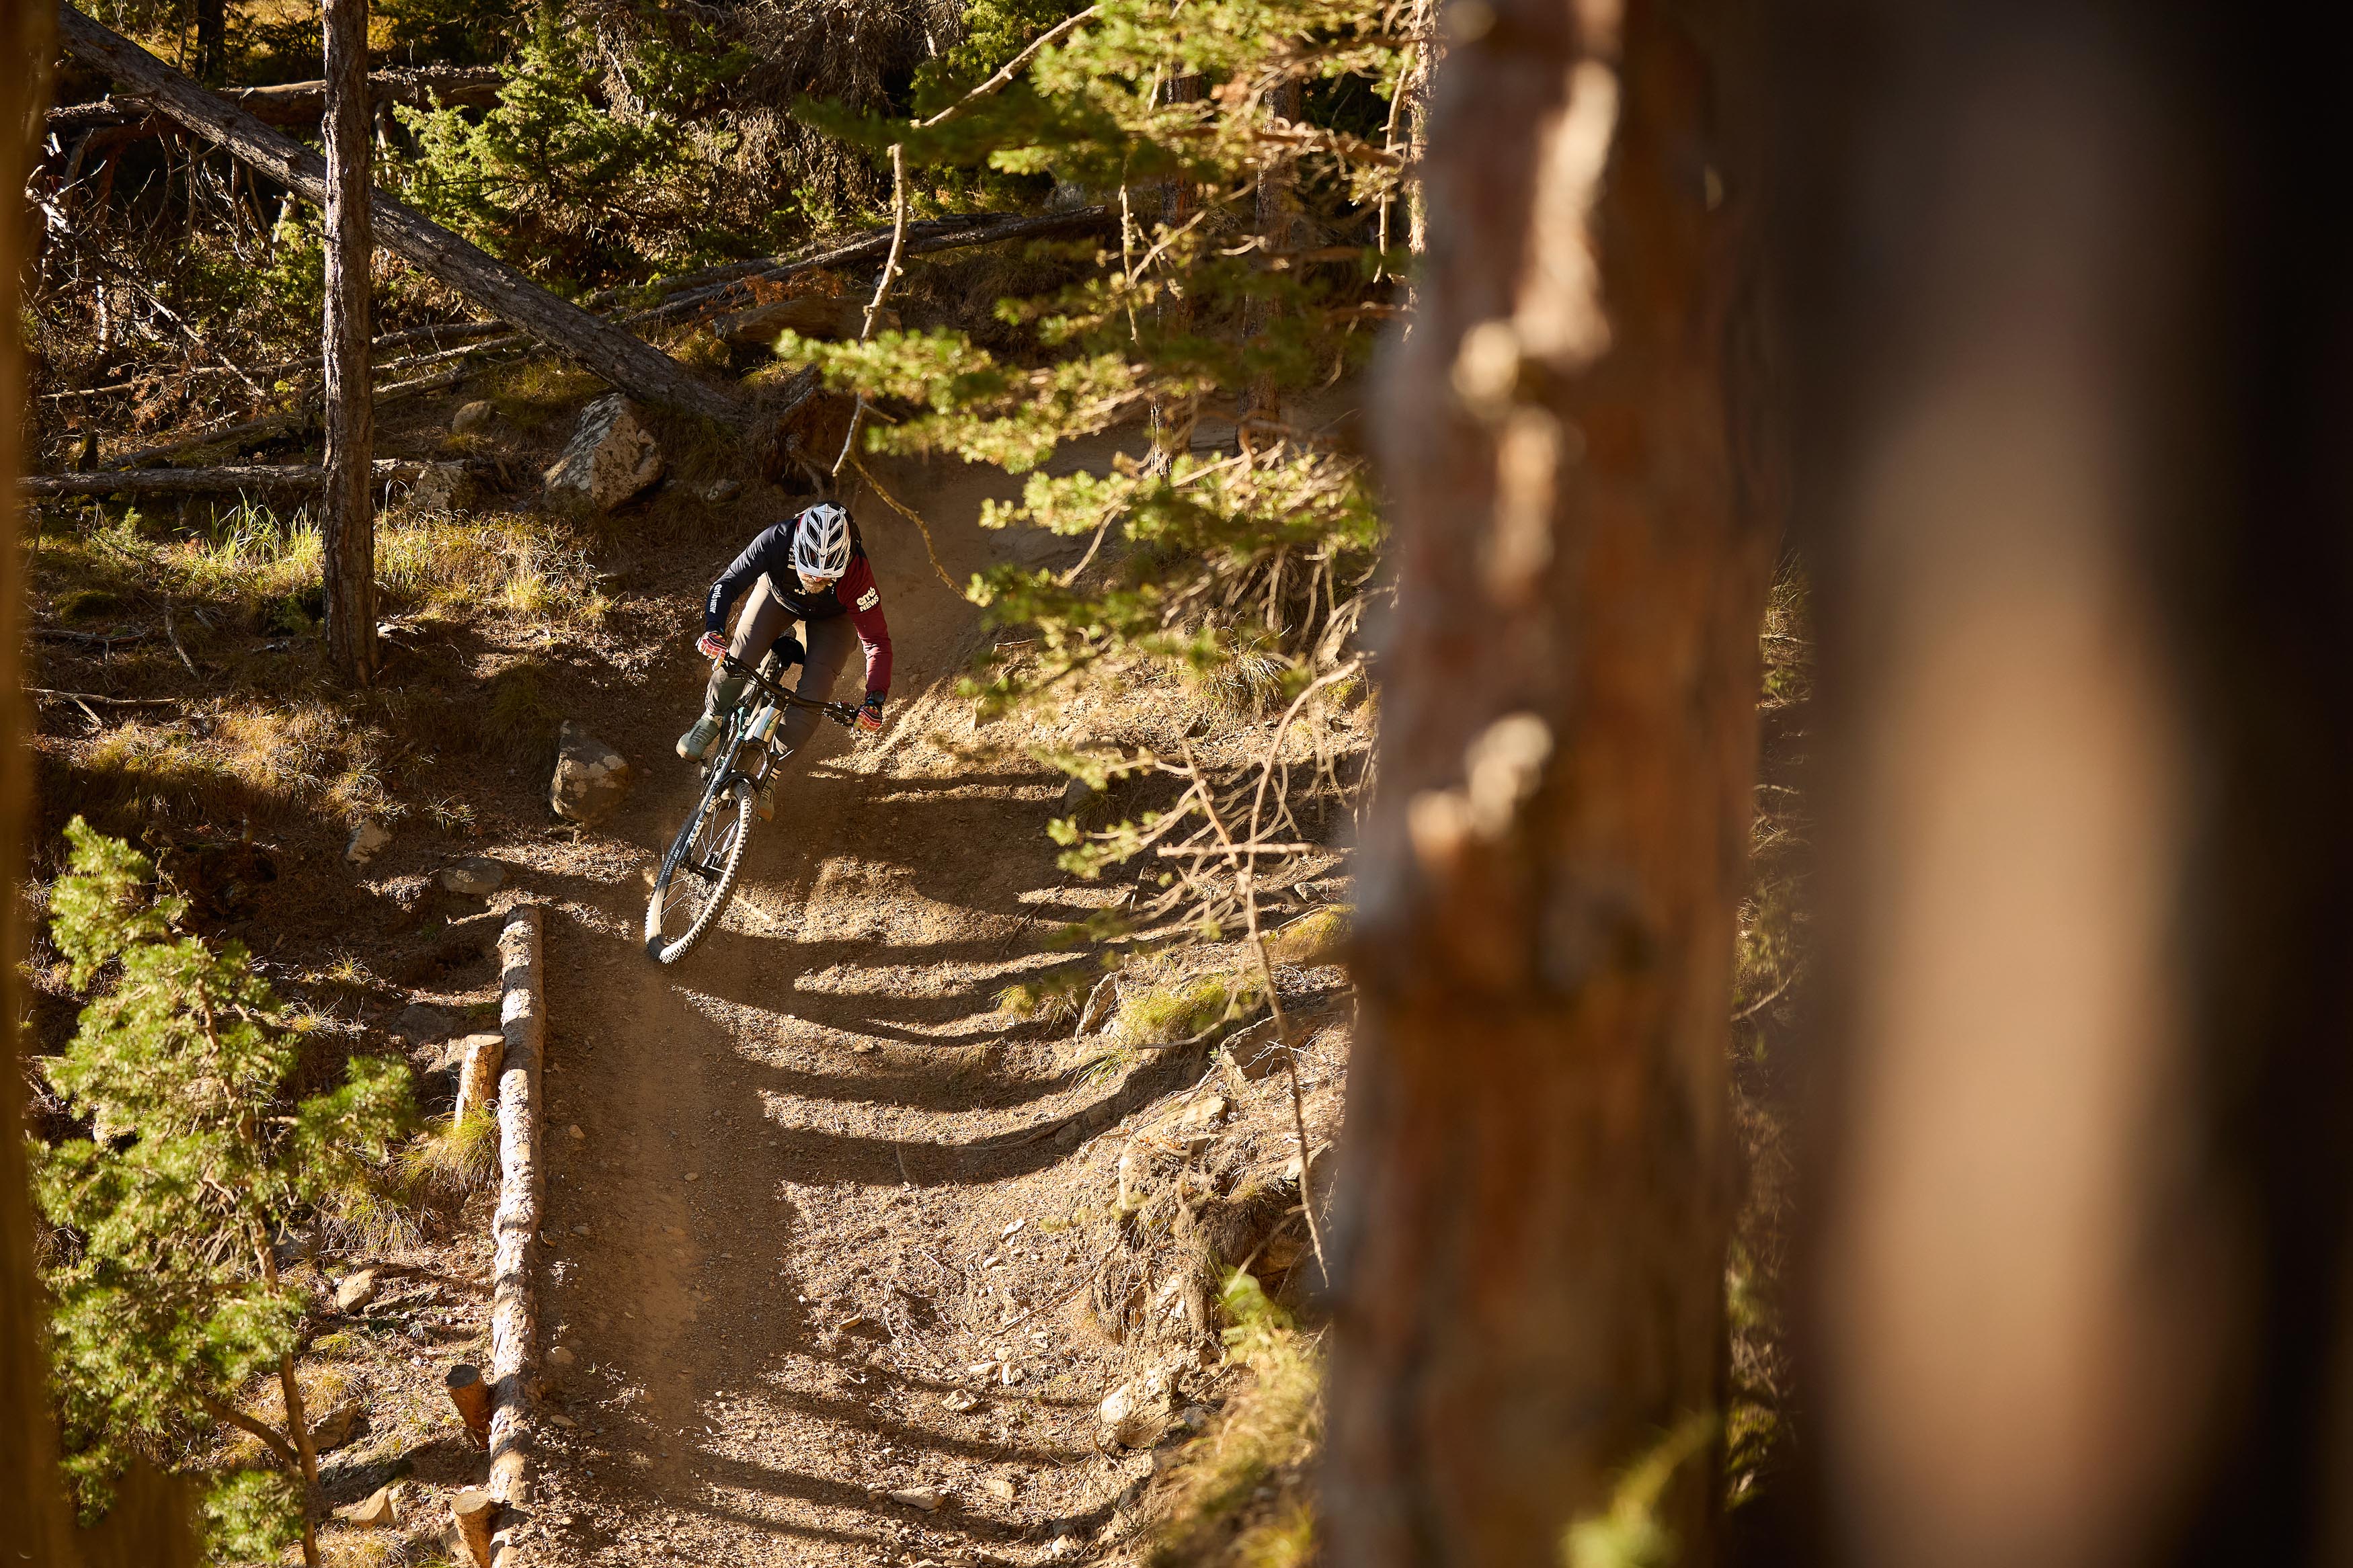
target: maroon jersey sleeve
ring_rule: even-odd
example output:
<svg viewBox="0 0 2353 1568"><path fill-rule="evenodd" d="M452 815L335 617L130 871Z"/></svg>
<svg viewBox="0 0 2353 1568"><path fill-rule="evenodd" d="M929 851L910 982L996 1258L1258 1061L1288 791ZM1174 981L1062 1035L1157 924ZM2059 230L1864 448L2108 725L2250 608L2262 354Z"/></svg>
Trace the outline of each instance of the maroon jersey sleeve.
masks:
<svg viewBox="0 0 2353 1568"><path fill-rule="evenodd" d="M892 648L886 617L881 606L880 594L868 559L862 554L855 555L836 591L864 648L866 659L866 690L870 696L888 696L892 674Z"/></svg>

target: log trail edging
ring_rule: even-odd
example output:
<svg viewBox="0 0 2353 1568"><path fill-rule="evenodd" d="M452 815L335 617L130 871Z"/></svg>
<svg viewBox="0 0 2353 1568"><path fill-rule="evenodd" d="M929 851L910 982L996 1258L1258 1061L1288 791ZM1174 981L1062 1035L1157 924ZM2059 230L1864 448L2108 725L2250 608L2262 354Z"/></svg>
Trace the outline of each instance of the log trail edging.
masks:
<svg viewBox="0 0 2353 1568"><path fill-rule="evenodd" d="M537 1360L536 1308L530 1251L542 1219L542 1182L539 1157L539 1101L546 1026L542 909L526 903L511 910L500 940L501 1026L507 1044L498 1088L501 1184L494 1219L491 1363L491 1400L488 1493L501 1505L494 1568L520 1568L524 1553L512 1533L532 1497L533 1441L530 1385Z"/></svg>

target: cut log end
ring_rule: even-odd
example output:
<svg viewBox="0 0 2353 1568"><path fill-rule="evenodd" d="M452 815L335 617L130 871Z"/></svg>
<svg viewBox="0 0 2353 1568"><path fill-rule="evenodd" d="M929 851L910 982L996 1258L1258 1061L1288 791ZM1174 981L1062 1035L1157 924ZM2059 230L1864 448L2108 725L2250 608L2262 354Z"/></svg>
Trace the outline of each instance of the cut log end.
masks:
<svg viewBox="0 0 2353 1568"><path fill-rule="evenodd" d="M459 1493L450 1500L450 1514L469 1560L479 1568L491 1568L494 1552L493 1536L501 1503L488 1492L475 1488Z"/></svg>
<svg viewBox="0 0 2353 1568"><path fill-rule="evenodd" d="M445 1377L445 1385L449 1400L463 1422L477 1449L488 1448L492 1403L491 1385L482 1378L479 1368L470 1363L458 1363L450 1368Z"/></svg>

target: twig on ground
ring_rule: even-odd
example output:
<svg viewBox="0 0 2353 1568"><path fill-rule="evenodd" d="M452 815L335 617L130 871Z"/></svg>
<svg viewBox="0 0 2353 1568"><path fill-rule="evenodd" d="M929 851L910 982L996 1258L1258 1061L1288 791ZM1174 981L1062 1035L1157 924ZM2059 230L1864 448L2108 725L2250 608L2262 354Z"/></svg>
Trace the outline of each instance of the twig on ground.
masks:
<svg viewBox="0 0 2353 1568"><path fill-rule="evenodd" d="M924 542L930 561L943 584L961 599L964 595L939 560L928 526L921 517L899 500L869 472L856 457L852 456L849 462L863 481L893 510L916 526Z"/></svg>
<svg viewBox="0 0 2353 1568"><path fill-rule="evenodd" d="M168 602L164 609L164 623L166 635L174 650L184 666L192 676L201 679L201 672L188 654L177 636L173 618L173 608Z"/></svg>

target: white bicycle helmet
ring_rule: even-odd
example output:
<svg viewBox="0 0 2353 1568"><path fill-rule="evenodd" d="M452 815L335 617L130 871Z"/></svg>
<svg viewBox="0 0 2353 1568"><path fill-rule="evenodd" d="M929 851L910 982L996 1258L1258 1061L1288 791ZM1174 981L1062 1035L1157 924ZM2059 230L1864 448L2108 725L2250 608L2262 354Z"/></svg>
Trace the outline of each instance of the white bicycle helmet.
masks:
<svg viewBox="0 0 2353 1568"><path fill-rule="evenodd" d="M838 504L819 503L806 510L799 517L793 542L792 564L797 573L812 578L839 579L847 571L851 557L851 535L849 513Z"/></svg>

